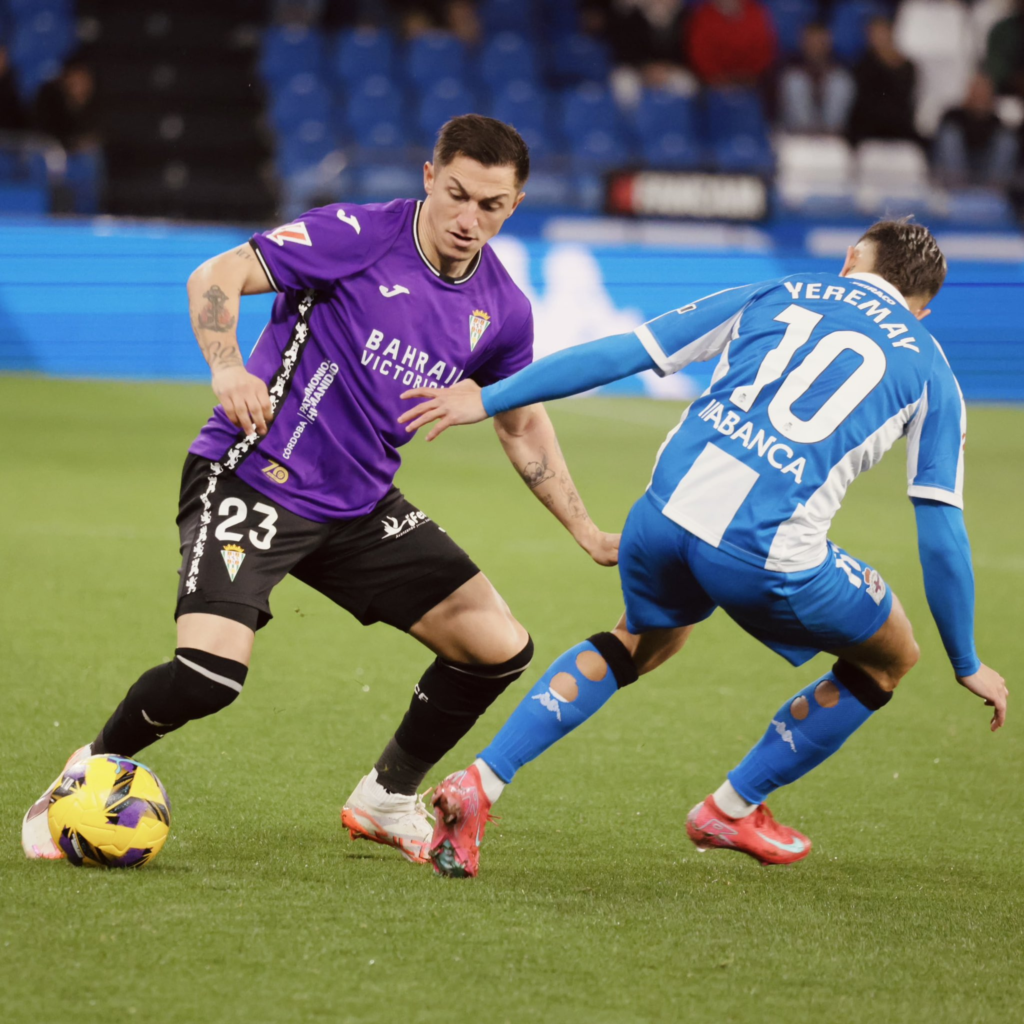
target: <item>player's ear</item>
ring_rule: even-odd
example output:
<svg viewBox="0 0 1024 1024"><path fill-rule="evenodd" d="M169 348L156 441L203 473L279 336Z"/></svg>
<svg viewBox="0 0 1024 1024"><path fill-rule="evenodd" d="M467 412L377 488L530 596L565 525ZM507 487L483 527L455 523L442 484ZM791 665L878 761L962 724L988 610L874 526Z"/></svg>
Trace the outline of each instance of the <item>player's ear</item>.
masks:
<svg viewBox="0 0 1024 1024"><path fill-rule="evenodd" d="M918 321L922 321L931 314L931 310L927 308L923 308L914 312L915 317Z"/></svg>
<svg viewBox="0 0 1024 1024"><path fill-rule="evenodd" d="M520 192L515 199L512 207L507 217L511 217L522 201L525 198L526 194L525 192Z"/></svg>
<svg viewBox="0 0 1024 1024"><path fill-rule="evenodd" d="M854 268L856 261L856 246L848 246L845 260L838 276L847 276Z"/></svg>
<svg viewBox="0 0 1024 1024"><path fill-rule="evenodd" d="M429 161L425 161L423 171L424 189L427 195L430 195L432 191L435 177L433 164Z"/></svg>

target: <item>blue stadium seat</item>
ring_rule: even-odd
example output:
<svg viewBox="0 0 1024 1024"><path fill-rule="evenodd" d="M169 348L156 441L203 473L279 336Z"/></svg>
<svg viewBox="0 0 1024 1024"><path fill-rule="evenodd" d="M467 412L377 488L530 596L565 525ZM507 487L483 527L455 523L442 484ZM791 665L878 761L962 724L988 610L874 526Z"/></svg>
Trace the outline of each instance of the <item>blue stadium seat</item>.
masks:
<svg viewBox="0 0 1024 1024"><path fill-rule="evenodd" d="M533 156L542 157L551 153L550 113L547 94L530 82L523 80L513 80L495 94L491 110L492 116L514 126L527 143Z"/></svg>
<svg viewBox="0 0 1024 1024"><path fill-rule="evenodd" d="M348 134L355 143L361 147L375 149L396 149L403 145L405 140L405 128L403 114L403 98L391 80L382 75L375 75L360 83L346 98L345 107Z"/></svg>
<svg viewBox="0 0 1024 1024"><path fill-rule="evenodd" d="M594 131L602 131L616 134L620 132L621 124L620 116L610 91L605 87L594 82L585 82L567 93L563 103L562 116L562 129L569 139L575 141Z"/></svg>
<svg viewBox="0 0 1024 1024"><path fill-rule="evenodd" d="M692 168L701 165L703 154L698 134L694 102L690 99L661 90L645 90L636 111L635 122L644 162L653 167Z"/></svg>
<svg viewBox="0 0 1024 1024"><path fill-rule="evenodd" d="M339 35L333 52L331 70L336 79L351 86L372 76L379 75L392 76L394 67L394 41L390 33L372 26L342 31Z"/></svg>
<svg viewBox="0 0 1024 1024"><path fill-rule="evenodd" d="M766 0L776 29L781 52L786 56L798 52L802 32L805 26L816 18L816 6L813 0Z"/></svg>
<svg viewBox="0 0 1024 1024"><path fill-rule="evenodd" d="M288 133L306 121L329 123L331 119L332 96L326 86L312 73L301 73L292 76L287 82L276 83L270 107L271 120L278 133Z"/></svg>
<svg viewBox="0 0 1024 1024"><path fill-rule="evenodd" d="M422 89L430 89L434 83L443 78L464 79L466 70L466 56L464 44L455 36L446 32L430 32L416 37L409 42L406 52L405 69L410 82Z"/></svg>
<svg viewBox="0 0 1024 1024"><path fill-rule="evenodd" d="M20 20L15 27L11 45L11 58L16 67L27 67L45 60L62 61L75 46L75 33L73 20L58 12L44 9Z"/></svg>
<svg viewBox="0 0 1024 1024"><path fill-rule="evenodd" d="M35 15L43 11L52 12L73 25L74 7L74 0L6 0L6 7L12 18L19 22L30 19Z"/></svg>
<svg viewBox="0 0 1024 1024"><path fill-rule="evenodd" d="M773 168L773 157L763 110L757 93L751 90L707 90L705 98L705 109L707 132L715 164L722 170L767 173Z"/></svg>
<svg viewBox="0 0 1024 1024"><path fill-rule="evenodd" d="M859 59L866 47L866 30L868 21L873 17L886 14L885 9L873 0L843 0L834 7L830 23L833 39L833 46L836 57L850 65Z"/></svg>
<svg viewBox="0 0 1024 1024"><path fill-rule="evenodd" d="M535 81L537 73L537 62L534 47L524 36L511 32L501 32L488 40L481 50L479 61L479 77L491 90L497 90L512 81Z"/></svg>
<svg viewBox="0 0 1024 1024"><path fill-rule="evenodd" d="M457 78L447 77L435 82L433 86L421 99L416 123L420 142L425 145L432 146L436 139L437 132L446 121L454 116L477 111L477 101L475 95Z"/></svg>
<svg viewBox="0 0 1024 1024"><path fill-rule="evenodd" d="M318 164L337 147L327 125L323 122L305 121L296 130L287 132L279 137L277 148L277 166L284 176L289 177L301 171Z"/></svg>
<svg viewBox="0 0 1024 1024"><path fill-rule="evenodd" d="M570 152L575 161L588 167L607 167L632 163L634 153L628 139L623 133L613 128L593 128L573 136L570 141Z"/></svg>
<svg viewBox="0 0 1024 1024"><path fill-rule="evenodd" d="M301 72L307 72L318 76L322 73L324 58L324 39L318 31L300 25L271 26L264 33L259 64L260 73L268 81L286 80Z"/></svg>
<svg viewBox="0 0 1024 1024"><path fill-rule="evenodd" d="M548 76L556 85L569 85L584 81L606 82L611 70L611 56L607 44L591 36L580 33L574 33L569 35L556 37L548 51Z"/></svg>
<svg viewBox="0 0 1024 1024"><path fill-rule="evenodd" d="M536 28L536 13L533 3L528 0L482 0L478 11L486 37L502 32L511 31L529 37L534 35Z"/></svg>

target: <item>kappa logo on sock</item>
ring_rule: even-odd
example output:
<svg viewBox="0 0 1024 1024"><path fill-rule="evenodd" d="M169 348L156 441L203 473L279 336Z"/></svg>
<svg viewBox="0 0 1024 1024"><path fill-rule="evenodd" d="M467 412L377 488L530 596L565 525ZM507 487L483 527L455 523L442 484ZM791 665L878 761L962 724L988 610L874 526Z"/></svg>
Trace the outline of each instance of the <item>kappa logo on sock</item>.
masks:
<svg viewBox="0 0 1024 1024"><path fill-rule="evenodd" d="M773 719L772 723L775 727L777 732L784 742L788 744L794 753L798 753L794 741L792 731L786 727L785 723Z"/></svg>
<svg viewBox="0 0 1024 1024"><path fill-rule="evenodd" d="M539 701L542 707L555 714L559 722L561 722L560 703L564 701L559 696L549 689L542 694L534 695L531 699Z"/></svg>

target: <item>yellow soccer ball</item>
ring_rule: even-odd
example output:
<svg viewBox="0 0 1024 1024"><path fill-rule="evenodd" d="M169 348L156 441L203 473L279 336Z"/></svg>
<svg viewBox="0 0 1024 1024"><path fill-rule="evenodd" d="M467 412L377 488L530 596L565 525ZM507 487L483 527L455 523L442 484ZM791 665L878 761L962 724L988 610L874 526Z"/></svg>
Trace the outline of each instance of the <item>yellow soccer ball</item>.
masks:
<svg viewBox="0 0 1024 1024"><path fill-rule="evenodd" d="M51 796L48 811L49 828L53 840L74 866L139 867L150 862L161 850L170 831L170 803L163 785L149 768L131 759L112 755L98 755L68 766Z"/></svg>

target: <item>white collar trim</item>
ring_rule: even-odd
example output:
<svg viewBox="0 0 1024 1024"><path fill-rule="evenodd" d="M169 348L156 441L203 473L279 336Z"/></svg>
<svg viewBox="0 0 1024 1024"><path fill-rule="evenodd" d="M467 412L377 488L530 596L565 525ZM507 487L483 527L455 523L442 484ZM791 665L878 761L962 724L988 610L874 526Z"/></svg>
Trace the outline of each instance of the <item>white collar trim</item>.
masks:
<svg viewBox="0 0 1024 1024"><path fill-rule="evenodd" d="M467 273L457 279L448 278L439 271L426 256L421 246L418 234L418 223L423 203L421 199L417 204L412 226L413 235L416 248L423 262L434 275L450 284L461 285L472 278L482 262L482 248L478 252L468 268Z"/></svg>
<svg viewBox="0 0 1024 1024"><path fill-rule="evenodd" d="M852 273L846 276L867 282L884 291L901 303L904 307L909 309L908 303L900 291L885 279L877 274L869 272L864 272L860 273Z"/></svg>

